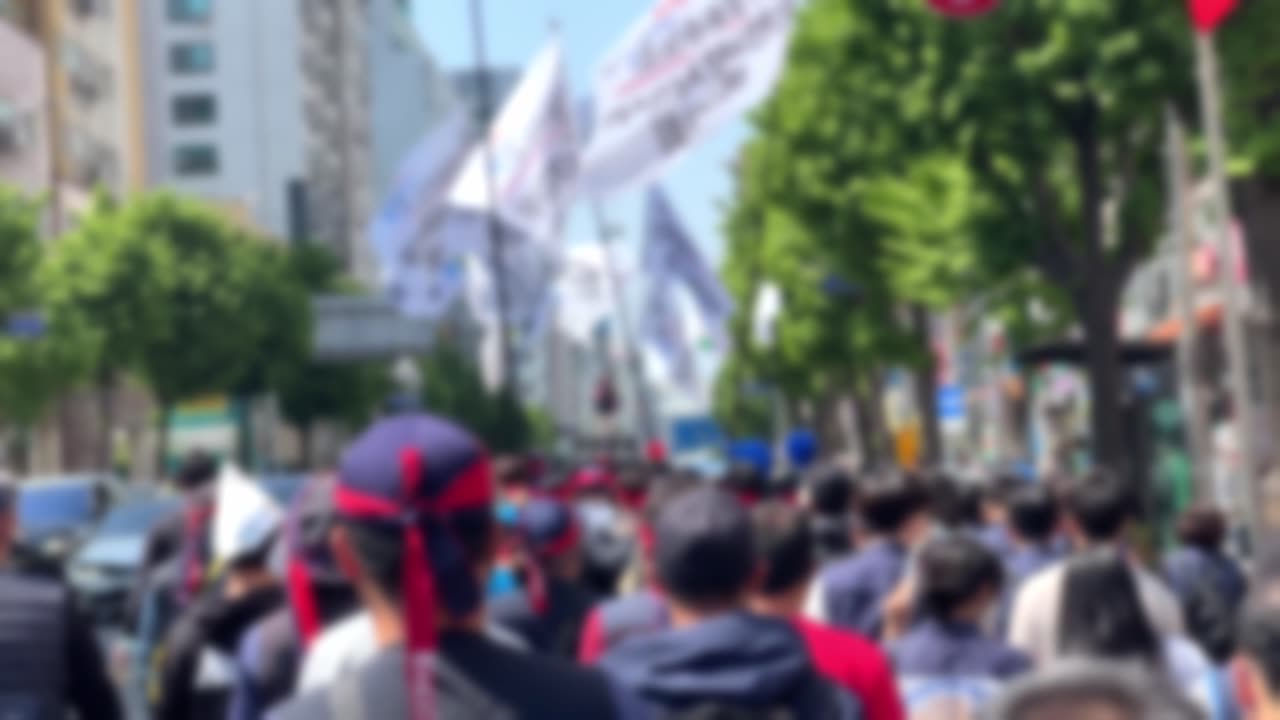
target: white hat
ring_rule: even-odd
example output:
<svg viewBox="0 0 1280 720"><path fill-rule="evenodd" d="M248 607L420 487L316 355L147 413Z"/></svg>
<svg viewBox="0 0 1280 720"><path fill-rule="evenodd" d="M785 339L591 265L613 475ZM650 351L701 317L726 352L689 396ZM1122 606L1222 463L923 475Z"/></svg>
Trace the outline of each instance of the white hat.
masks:
<svg viewBox="0 0 1280 720"><path fill-rule="evenodd" d="M269 495L232 463L223 463L217 480L215 517L213 523L213 552L216 560L223 562L232 562L256 551L263 549L281 525L283 513Z"/></svg>

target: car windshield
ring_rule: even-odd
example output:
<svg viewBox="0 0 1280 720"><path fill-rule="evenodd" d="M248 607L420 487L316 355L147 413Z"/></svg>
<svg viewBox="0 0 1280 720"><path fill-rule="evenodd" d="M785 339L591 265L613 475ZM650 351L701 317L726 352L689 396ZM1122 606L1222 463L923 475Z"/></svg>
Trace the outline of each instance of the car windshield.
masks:
<svg viewBox="0 0 1280 720"><path fill-rule="evenodd" d="M90 522L95 512L95 495L93 486L88 483L59 483L44 485L29 485L22 488L18 502L18 515L19 525L25 533L44 532L63 529Z"/></svg>
<svg viewBox="0 0 1280 720"><path fill-rule="evenodd" d="M181 501L175 498L155 497L129 501L116 507L107 514L95 533L99 537L115 537L144 534L169 514L177 510Z"/></svg>

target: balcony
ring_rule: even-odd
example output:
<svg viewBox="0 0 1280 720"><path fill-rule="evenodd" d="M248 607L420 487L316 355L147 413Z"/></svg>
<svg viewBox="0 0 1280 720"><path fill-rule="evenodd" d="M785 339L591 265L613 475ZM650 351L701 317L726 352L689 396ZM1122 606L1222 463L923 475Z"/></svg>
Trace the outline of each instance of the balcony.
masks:
<svg viewBox="0 0 1280 720"><path fill-rule="evenodd" d="M29 148L34 141L36 132L35 119L32 113L23 112L4 99L0 97L0 157L6 157L18 154Z"/></svg>
<svg viewBox="0 0 1280 720"><path fill-rule="evenodd" d="M66 131L67 163L70 180L77 185L87 188L105 187L114 188L119 179L119 167L115 149L82 131L73 128Z"/></svg>
<svg viewBox="0 0 1280 720"><path fill-rule="evenodd" d="M110 68L93 54L74 42L64 41L62 51L62 63L70 86L76 97L87 104L91 104L108 95L111 91L112 75Z"/></svg>

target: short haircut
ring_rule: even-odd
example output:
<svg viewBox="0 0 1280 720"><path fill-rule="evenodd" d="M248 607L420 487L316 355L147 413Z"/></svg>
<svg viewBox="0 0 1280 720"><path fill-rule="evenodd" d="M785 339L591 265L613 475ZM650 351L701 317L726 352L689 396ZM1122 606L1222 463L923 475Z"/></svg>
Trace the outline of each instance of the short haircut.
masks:
<svg viewBox="0 0 1280 720"><path fill-rule="evenodd" d="M964 534L954 533L930 541L922 551L919 560L920 601L927 612L938 618L949 620L960 607L986 589L999 590L1003 577L1000 562L993 553L977 540Z"/></svg>
<svg viewBox="0 0 1280 720"><path fill-rule="evenodd" d="M1042 542L1049 540L1054 534L1058 524L1058 503L1052 489L1040 484L1023 486L1009 496L1008 500L1010 525L1017 536L1027 541Z"/></svg>
<svg viewBox="0 0 1280 720"><path fill-rule="evenodd" d="M782 502L770 501L756 506L752 511L752 521L757 564L764 572L761 590L765 595L780 595L806 583L814 571L816 563L810 518L804 511Z"/></svg>
<svg viewBox="0 0 1280 720"><path fill-rule="evenodd" d="M1270 691L1274 694L1280 693L1280 606L1273 600L1264 599L1260 602L1251 603L1243 614L1238 634L1237 646L1239 654L1254 661L1260 670Z"/></svg>
<svg viewBox="0 0 1280 720"><path fill-rule="evenodd" d="M1136 498L1130 487L1114 474L1104 469L1098 469L1076 480L1066 495L1066 511L1075 521L1088 539L1095 542L1103 542L1117 539L1128 521L1133 519L1137 510Z"/></svg>
<svg viewBox="0 0 1280 720"><path fill-rule="evenodd" d="M1028 483L1020 478L1008 473L996 475L982 485L982 497L984 501L1006 504L1010 501L1013 494Z"/></svg>
<svg viewBox="0 0 1280 720"><path fill-rule="evenodd" d="M862 515L869 529L877 533L893 533L898 531L915 515L925 510L928 504L928 497L918 479L913 476L895 471L882 471L867 479L863 484L860 501Z"/></svg>
<svg viewBox="0 0 1280 720"><path fill-rule="evenodd" d="M346 528L362 565L382 591L392 598L401 598L403 575L402 560L405 549L403 529L397 522L374 520L339 518ZM448 534L459 544L467 562L474 567L488 561L494 550L494 514L490 506L451 513L443 523ZM436 583L442 581L437 575Z"/></svg>
<svg viewBox="0 0 1280 720"><path fill-rule="evenodd" d="M728 603L740 597L751 581L755 560L751 520L744 506L730 494L716 487L704 486L680 494L662 506L654 525L656 570L666 594L674 600L693 606L703 607Z"/></svg>
<svg viewBox="0 0 1280 720"><path fill-rule="evenodd" d="M856 494L854 482L848 473L837 467L819 469L814 475L811 486L811 503L815 514L827 516L841 516L849 514L853 509Z"/></svg>
<svg viewBox="0 0 1280 720"><path fill-rule="evenodd" d="M981 523L979 490L973 486L960 483L950 475L943 473L935 473L925 481L929 498L929 507L934 517L943 525L949 528L959 528L975 526Z"/></svg>
<svg viewBox="0 0 1280 720"><path fill-rule="evenodd" d="M1226 524L1223 514L1217 509L1207 505L1196 505L1183 512L1177 523L1177 534L1180 542L1186 545L1199 547L1209 550L1216 550L1222 545L1226 532Z"/></svg>
<svg viewBox="0 0 1280 720"><path fill-rule="evenodd" d="M194 450L185 457L175 477L176 484L183 489L196 489L208 485L218 474L218 461L214 456L204 450Z"/></svg>

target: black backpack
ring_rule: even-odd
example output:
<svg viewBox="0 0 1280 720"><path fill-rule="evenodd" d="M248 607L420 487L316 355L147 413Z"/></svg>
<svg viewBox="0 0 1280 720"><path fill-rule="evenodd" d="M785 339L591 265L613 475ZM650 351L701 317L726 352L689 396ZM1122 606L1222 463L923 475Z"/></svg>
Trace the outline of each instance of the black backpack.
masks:
<svg viewBox="0 0 1280 720"><path fill-rule="evenodd" d="M1212 572L1198 574L1183 603L1183 612L1191 636L1215 664L1222 664L1232 656L1235 644L1235 610L1218 585Z"/></svg>

